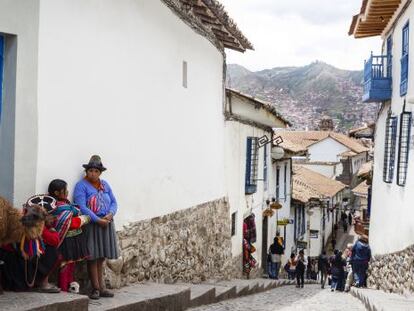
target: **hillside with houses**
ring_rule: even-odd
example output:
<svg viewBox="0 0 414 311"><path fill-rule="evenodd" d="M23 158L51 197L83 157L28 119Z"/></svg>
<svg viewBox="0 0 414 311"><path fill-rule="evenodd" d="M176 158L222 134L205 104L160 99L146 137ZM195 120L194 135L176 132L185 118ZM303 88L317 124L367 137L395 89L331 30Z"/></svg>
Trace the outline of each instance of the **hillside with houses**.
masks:
<svg viewBox="0 0 414 311"><path fill-rule="evenodd" d="M278 110L289 118L295 129L315 129L320 118L326 115L332 118L337 130L345 132L355 126L373 122L377 116L378 107L374 104L366 104L361 102L363 76L361 71L354 71L342 70L320 61L316 61L306 66L300 67L279 67L257 71L250 71L242 66L235 64L228 64L227 81L228 86L263 100L272 102Z"/></svg>

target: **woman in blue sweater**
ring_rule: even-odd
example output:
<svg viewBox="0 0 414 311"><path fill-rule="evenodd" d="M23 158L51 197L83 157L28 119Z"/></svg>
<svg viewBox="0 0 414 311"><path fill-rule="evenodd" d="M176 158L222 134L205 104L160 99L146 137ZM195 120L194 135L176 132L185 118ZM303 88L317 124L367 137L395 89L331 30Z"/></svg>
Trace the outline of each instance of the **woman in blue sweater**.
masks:
<svg viewBox="0 0 414 311"><path fill-rule="evenodd" d="M90 256L87 265L89 277L93 288L91 294L89 295L90 299L98 299L101 297L114 297L113 293L106 289L103 279L103 264L106 259L117 259L119 255L116 233L113 218L117 211L117 203L110 186L106 181L100 179L100 175L107 169L102 164L100 156L93 155L88 164L84 164L85 172L85 177L76 184L74 191L74 202L80 206L82 214L90 216L91 222L86 228L86 234L88 242L88 247Z"/></svg>

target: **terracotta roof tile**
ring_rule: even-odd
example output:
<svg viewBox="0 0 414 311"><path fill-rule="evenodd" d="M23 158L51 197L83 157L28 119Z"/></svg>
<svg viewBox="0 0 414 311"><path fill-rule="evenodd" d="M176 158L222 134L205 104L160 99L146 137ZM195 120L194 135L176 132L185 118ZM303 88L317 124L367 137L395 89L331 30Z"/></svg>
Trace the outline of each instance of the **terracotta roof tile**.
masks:
<svg viewBox="0 0 414 311"><path fill-rule="evenodd" d="M353 187L352 192L356 195L363 196L367 196L368 194L368 190L369 186L367 185L367 181L364 181L362 182L354 188Z"/></svg>
<svg viewBox="0 0 414 311"><path fill-rule="evenodd" d="M369 149L364 146L358 141L343 134L329 131L277 131L278 135L282 136L284 142L280 145L284 148L287 148L291 145L295 145L299 148L306 149L312 145L321 141L329 137L337 141L345 146L355 153L367 152Z"/></svg>
<svg viewBox="0 0 414 311"><path fill-rule="evenodd" d="M293 191L292 198L305 203L309 201L309 199L314 198L326 198L335 196L338 192L344 189L346 185L338 181L329 178L304 167L299 165L293 165Z"/></svg>

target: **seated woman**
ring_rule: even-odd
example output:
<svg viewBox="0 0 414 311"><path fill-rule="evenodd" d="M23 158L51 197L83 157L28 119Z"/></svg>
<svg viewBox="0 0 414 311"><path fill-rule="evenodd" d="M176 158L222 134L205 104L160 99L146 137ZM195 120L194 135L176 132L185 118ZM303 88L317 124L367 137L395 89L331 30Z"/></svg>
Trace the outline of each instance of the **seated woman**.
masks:
<svg viewBox="0 0 414 311"><path fill-rule="evenodd" d="M54 218L48 218L42 233L42 240L29 240L23 239L19 245L13 244L3 245L0 249L0 260L4 261L4 268L2 272L4 289L16 291L26 291L36 286L39 291L46 293L59 293L60 289L49 283L48 278L49 276L59 264L58 253L57 248L59 244L59 235L53 228Z"/></svg>

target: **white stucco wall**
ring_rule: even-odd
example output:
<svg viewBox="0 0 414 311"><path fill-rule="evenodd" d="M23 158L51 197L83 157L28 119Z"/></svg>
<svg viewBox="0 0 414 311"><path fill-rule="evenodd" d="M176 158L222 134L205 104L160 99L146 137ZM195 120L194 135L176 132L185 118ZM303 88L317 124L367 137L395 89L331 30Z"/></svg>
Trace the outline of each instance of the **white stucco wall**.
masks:
<svg viewBox="0 0 414 311"><path fill-rule="evenodd" d="M18 207L35 191L37 147L37 69L39 14L39 0L24 0L18 1L0 0L0 32L6 39L3 90L2 118L0 122L0 196L4 196Z"/></svg>
<svg viewBox="0 0 414 311"><path fill-rule="evenodd" d="M308 148L309 156L309 161L316 161L335 162L339 161L338 155L350 149L330 137L327 138L316 143L312 145Z"/></svg>
<svg viewBox="0 0 414 311"><path fill-rule="evenodd" d="M323 175L329 178L334 178L337 176L339 176L342 171L342 164L338 163L339 164L315 164L311 162L303 162L305 163L300 163L300 165L306 167L306 168ZM337 167L341 167L338 170Z"/></svg>
<svg viewBox="0 0 414 311"><path fill-rule="evenodd" d="M391 33L393 39L392 56L392 77L393 84L392 103L386 103L376 123L376 128L374 158L374 176L372 190L372 202L370 224L370 242L372 250L374 254L385 254L401 250L410 245L414 244L414 211L413 207L414 197L414 171L413 136L411 138L411 144L408 167L406 185L403 187L396 185L396 177L397 173L394 169L394 175L393 182L389 184L383 182L383 168L384 152L385 130L385 122L388 111L391 105L393 115L399 116L403 108L404 100L414 96L414 64L412 56L414 37L412 18L414 14L414 7L412 3L399 19ZM409 45L410 50L408 88L407 95L403 97L400 96L400 84L401 64L400 64L402 45L402 29L406 23L410 18ZM395 165L397 168L399 123L397 129L396 156ZM406 104L406 111L412 111L413 108L411 104ZM414 128L411 128L411 135L414 134ZM389 34L384 39L386 40Z"/></svg>
<svg viewBox="0 0 414 311"><path fill-rule="evenodd" d="M261 261L262 243L262 211L266 206L265 200L270 196L268 191L264 191L263 181L257 181L257 192L247 195L245 193L246 150L246 143L247 137L260 137L267 133L263 130L259 129L252 126L240 123L236 121L226 121L225 126L225 151L226 185L231 214L236 212L236 233L232 238L232 252L233 258L242 254L242 240L243 236L242 232L243 222L244 218L253 213L255 214L257 238L255 245L256 249L254 256L260 265ZM264 148L260 148L258 159L258 179L263 179ZM268 176L270 179L272 175L272 167L270 164L270 153L268 153ZM269 229L271 223L269 220Z"/></svg>
<svg viewBox="0 0 414 311"><path fill-rule="evenodd" d="M118 200L119 211L116 217L118 228L126 222L144 219L187 208L225 196L224 165L224 124L222 112L223 100L223 56L212 44L185 24L160 1L146 0L142 1L128 0L87 1L41 0L40 10L38 94L39 110L39 132L36 192L45 192L49 181L55 178L62 178L68 181L71 189L82 175L82 164L87 162L92 154L99 154L108 170L102 177L109 181ZM188 89L182 86L182 61L188 62Z"/></svg>
<svg viewBox="0 0 414 311"><path fill-rule="evenodd" d="M357 174L359 170L364 163L366 163L367 157L366 151L362 153L357 155L353 157L352 158L352 170L353 174Z"/></svg>

